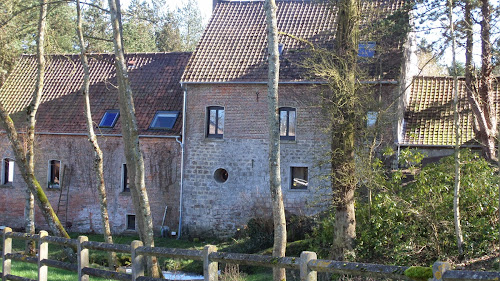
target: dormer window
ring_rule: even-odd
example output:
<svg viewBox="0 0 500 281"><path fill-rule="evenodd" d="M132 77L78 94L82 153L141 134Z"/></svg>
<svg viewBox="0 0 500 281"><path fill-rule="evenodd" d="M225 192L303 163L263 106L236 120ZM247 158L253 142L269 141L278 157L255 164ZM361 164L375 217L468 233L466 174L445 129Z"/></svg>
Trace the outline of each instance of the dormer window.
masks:
<svg viewBox="0 0 500 281"><path fill-rule="evenodd" d="M375 55L376 42L363 42L358 44L358 55L359 57L368 58L373 58Z"/></svg>
<svg viewBox="0 0 500 281"><path fill-rule="evenodd" d="M99 127L104 128L113 128L119 116L119 111L117 110L109 110L107 111L106 111L101 120L99 124Z"/></svg>
<svg viewBox="0 0 500 281"><path fill-rule="evenodd" d="M178 117L179 113L179 111L158 111L153 119L152 123L151 121L150 129L172 129Z"/></svg>

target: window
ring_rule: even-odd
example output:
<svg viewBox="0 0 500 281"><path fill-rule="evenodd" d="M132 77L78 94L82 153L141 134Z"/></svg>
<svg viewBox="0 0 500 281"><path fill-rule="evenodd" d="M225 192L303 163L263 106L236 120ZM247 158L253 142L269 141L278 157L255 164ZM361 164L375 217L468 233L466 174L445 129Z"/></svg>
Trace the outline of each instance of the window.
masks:
<svg viewBox="0 0 500 281"><path fill-rule="evenodd" d="M306 167L291 167L291 189L307 189L308 185L308 168Z"/></svg>
<svg viewBox="0 0 500 281"><path fill-rule="evenodd" d="M3 162L3 173L2 184L7 185L9 185L13 183L14 173L14 160L7 158L5 158Z"/></svg>
<svg viewBox="0 0 500 281"><path fill-rule="evenodd" d="M60 179L61 181L60 174L60 161L58 160L50 160L49 163L49 173L48 188L59 188L60 186Z"/></svg>
<svg viewBox="0 0 500 281"><path fill-rule="evenodd" d="M208 107L207 110L207 132L206 136L210 138L221 138L223 137L224 127L224 107L214 106L212 107Z"/></svg>
<svg viewBox="0 0 500 281"><path fill-rule="evenodd" d="M135 224L135 215L127 215L127 222L126 229L129 230L134 230L136 229Z"/></svg>
<svg viewBox="0 0 500 281"><path fill-rule="evenodd" d="M370 128L374 126L375 126L377 120L378 112L373 111L369 111L368 113L367 111L367 127Z"/></svg>
<svg viewBox="0 0 500 281"><path fill-rule="evenodd" d="M280 119L280 139L283 140L295 140L296 126L296 112L295 108L285 107L283 107L279 109Z"/></svg>
<svg viewBox="0 0 500 281"><path fill-rule="evenodd" d="M372 58L375 56L375 52L376 42L364 42L358 44L358 55L359 57L368 58Z"/></svg>
<svg viewBox="0 0 500 281"><path fill-rule="evenodd" d="M102 118L100 124L99 122L99 127L106 128L113 128L119 116L119 111L117 110L109 110L107 111L106 111Z"/></svg>
<svg viewBox="0 0 500 281"><path fill-rule="evenodd" d="M172 129L176 121L179 114L179 111L158 111L154 117L152 122L150 126L151 129Z"/></svg>
<svg viewBox="0 0 500 281"><path fill-rule="evenodd" d="M125 192L130 192L129 180L127 172L127 168L126 164L122 164L122 191Z"/></svg>

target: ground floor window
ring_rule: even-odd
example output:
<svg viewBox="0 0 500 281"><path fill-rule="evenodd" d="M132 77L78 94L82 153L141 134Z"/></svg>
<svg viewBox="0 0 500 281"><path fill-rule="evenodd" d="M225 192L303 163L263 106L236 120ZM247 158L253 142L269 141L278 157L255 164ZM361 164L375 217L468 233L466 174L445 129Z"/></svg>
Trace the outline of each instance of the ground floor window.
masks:
<svg viewBox="0 0 500 281"><path fill-rule="evenodd" d="M135 215L127 215L127 223L126 227L128 227L125 229L130 230L134 230L136 229L135 224Z"/></svg>
<svg viewBox="0 0 500 281"><path fill-rule="evenodd" d="M3 162L3 171L2 184L12 184L14 176L14 161L13 159L5 158Z"/></svg>
<svg viewBox="0 0 500 281"><path fill-rule="evenodd" d="M291 177L291 184L290 188L293 189L307 189L308 187L308 168L306 167L291 167L290 171Z"/></svg>
<svg viewBox="0 0 500 281"><path fill-rule="evenodd" d="M61 181L60 174L60 170L61 162L58 160L50 160L49 163L49 168L48 187L51 188L59 188L60 186L60 179Z"/></svg>

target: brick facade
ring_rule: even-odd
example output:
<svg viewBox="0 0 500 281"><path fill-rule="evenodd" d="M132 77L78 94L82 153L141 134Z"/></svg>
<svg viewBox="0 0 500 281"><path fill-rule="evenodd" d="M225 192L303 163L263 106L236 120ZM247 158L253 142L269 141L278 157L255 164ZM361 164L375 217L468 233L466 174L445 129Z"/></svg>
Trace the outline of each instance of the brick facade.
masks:
<svg viewBox="0 0 500 281"><path fill-rule="evenodd" d="M64 193L69 187L69 193L67 221L68 231L81 232L94 232L101 233L101 223L99 199L96 178L93 168L93 152L85 135L38 135L36 145L36 175L54 209L57 210L61 189L57 188L48 189L48 168L50 160L61 160L61 174L66 166L72 169L61 176ZM180 145L172 138L149 138L140 139L145 161L146 183L156 233L160 232L165 206L168 205L168 213L166 223L172 230L177 230L178 220L179 202L180 162ZM122 166L125 162L123 143L120 137L100 137L99 142L104 154L104 165L110 222L113 233L121 233L126 231L127 223L127 215L135 214L131 198L130 192L123 192L122 183ZM7 225L14 228L22 228L26 187L16 165L14 172L14 180L12 185L0 185L0 225ZM0 154L2 158L13 158L9 141L2 135ZM36 206L36 228L41 229L48 229L45 220ZM60 210L59 219L64 220L65 215Z"/></svg>

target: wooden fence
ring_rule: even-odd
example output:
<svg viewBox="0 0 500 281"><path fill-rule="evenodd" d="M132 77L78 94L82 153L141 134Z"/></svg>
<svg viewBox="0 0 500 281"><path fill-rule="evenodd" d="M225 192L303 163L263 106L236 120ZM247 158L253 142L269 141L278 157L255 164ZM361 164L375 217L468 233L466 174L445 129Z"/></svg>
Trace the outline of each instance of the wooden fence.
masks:
<svg viewBox="0 0 500 281"><path fill-rule="evenodd" d="M317 272L325 272L358 276L364 276L385 279L412 280L403 273L409 267L335 261L329 260L318 260L315 252L302 252L300 257L292 257L274 258L270 256L217 252L217 247L210 245L205 246L203 250L192 250L155 247L144 247L141 241L133 241L130 246L121 244L110 244L88 241L87 236L81 236L76 239L69 239L49 236L45 230L36 235L14 232L7 226L3 231L2 271L0 275L3 281L10 280L17 280L28 281L32 279L11 275L11 260L20 261L37 264L39 281L48 281L48 267L58 268L76 272L79 280L89 280L89 276L101 277L113 280L142 281L164 280L144 276L144 256L152 256L203 261L204 281L218 281L218 263L227 263L268 267L276 267L300 271L300 281L317 281ZM89 267L89 250L111 251L131 254L132 268L132 274L122 273L93 268ZM463 281L470 280L500 280L500 272L481 272L452 270L449 263L436 262L433 266L433 280L459 280ZM48 243L76 248L77 264L62 262L48 259ZM30 240L38 242L38 254L36 258L12 252L12 239Z"/></svg>

